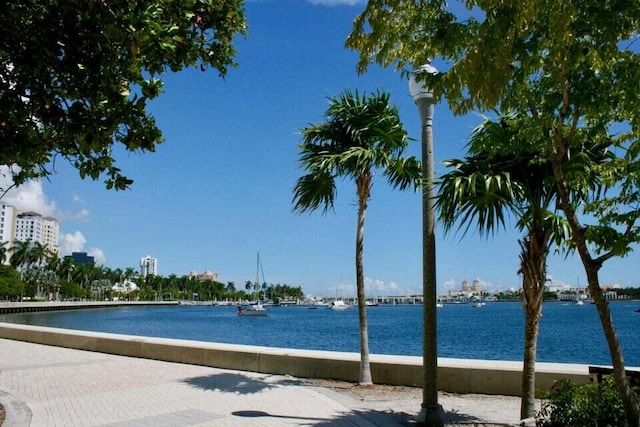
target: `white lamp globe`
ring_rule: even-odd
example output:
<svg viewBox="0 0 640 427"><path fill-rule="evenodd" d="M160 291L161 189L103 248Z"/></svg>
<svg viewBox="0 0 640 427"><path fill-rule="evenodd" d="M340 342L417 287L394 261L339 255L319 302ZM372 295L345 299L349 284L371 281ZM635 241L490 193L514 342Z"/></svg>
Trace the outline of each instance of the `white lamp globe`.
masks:
<svg viewBox="0 0 640 427"><path fill-rule="evenodd" d="M433 94L432 90L427 87L424 80L417 81L416 77L424 73L437 74L437 69L429 64L424 64L410 74L409 83L409 91L411 95L415 101L422 98L432 98Z"/></svg>

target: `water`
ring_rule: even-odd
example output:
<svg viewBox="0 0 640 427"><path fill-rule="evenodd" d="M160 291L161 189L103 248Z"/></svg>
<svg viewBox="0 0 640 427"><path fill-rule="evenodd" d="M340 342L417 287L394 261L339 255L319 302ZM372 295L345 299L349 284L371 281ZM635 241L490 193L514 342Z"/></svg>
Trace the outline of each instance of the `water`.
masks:
<svg viewBox="0 0 640 427"><path fill-rule="evenodd" d="M355 352L359 351L357 309L335 311L324 308L312 310L305 307L272 307L268 317L237 317L233 307L189 306L161 306L157 307L127 307L93 310L28 313L0 316L0 321L73 329L133 335L276 347ZM497 360L522 360L524 325L520 303L487 303L483 308L475 308L467 304L450 304L438 310L438 352L440 357ZM544 362L595 364L610 364L610 357L595 306L590 304L578 306L553 302L544 304L540 328L537 361ZM422 307L409 305L368 307L370 353L420 356L422 352ZM640 314L633 311L640 306L640 302L613 302L610 307L627 366L640 366Z"/></svg>

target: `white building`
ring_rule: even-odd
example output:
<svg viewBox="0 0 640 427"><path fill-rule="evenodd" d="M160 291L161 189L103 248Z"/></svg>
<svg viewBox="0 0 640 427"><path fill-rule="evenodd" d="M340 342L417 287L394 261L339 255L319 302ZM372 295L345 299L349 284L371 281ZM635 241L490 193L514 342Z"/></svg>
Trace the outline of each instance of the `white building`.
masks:
<svg viewBox="0 0 640 427"><path fill-rule="evenodd" d="M14 239L20 241L26 241L37 242L45 245L50 252L58 253L59 223L54 217L44 217L36 212L30 211L20 213L16 215L15 224L15 232Z"/></svg>
<svg viewBox="0 0 640 427"><path fill-rule="evenodd" d="M59 243L59 226L58 222L55 218L51 217L42 217L42 238L41 242L47 246L50 251L57 254L59 250L58 241Z"/></svg>
<svg viewBox="0 0 640 427"><path fill-rule="evenodd" d="M157 275L157 259L148 255L140 259L140 263L141 273L142 277L146 277L148 275Z"/></svg>
<svg viewBox="0 0 640 427"><path fill-rule="evenodd" d="M217 282L219 279L219 274L217 273L212 272L206 269L203 273L199 273L195 271L191 271L188 276L189 279L194 278L200 281L212 281Z"/></svg>
<svg viewBox="0 0 640 427"><path fill-rule="evenodd" d="M12 206L0 201L0 242L6 242L4 246L7 252L5 262L8 264L10 258L9 251L13 243L15 231L15 219L16 209Z"/></svg>

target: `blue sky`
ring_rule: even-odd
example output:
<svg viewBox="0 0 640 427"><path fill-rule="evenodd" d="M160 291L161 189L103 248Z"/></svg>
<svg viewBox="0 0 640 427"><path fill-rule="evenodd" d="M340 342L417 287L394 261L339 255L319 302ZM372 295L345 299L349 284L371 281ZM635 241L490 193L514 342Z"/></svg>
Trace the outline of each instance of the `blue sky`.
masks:
<svg viewBox="0 0 640 427"><path fill-rule="evenodd" d="M297 166L299 129L321 120L329 98L348 88L366 92L381 90L389 92L413 141L409 154L420 156L420 125L416 108L408 92L407 81L391 69L372 67L366 75L358 76L355 70L357 55L343 46L357 14L364 8L364 0L264 0L247 2L248 36L237 40L239 67L231 69L224 81L213 71L188 70L165 76L165 92L149 106L166 138L155 154L118 154L119 165L135 182L131 189L123 192L107 191L101 181L82 181L74 170L60 161L50 182L33 182L7 196L6 202L56 216L60 220L62 254L75 250L88 251L109 268L138 267L140 256L157 257L160 275L184 275L192 271L216 271L223 282L243 283L255 277L256 253L260 251L266 282L300 285L307 294L349 296L355 293L354 249L356 216L354 183L341 182L334 213L295 214L292 210L292 188L302 172ZM421 291L421 205L419 193L391 191L381 175L375 179L365 227L365 274L372 293L402 295ZM509 230L491 238L437 232L437 276L439 292L460 287L462 280L481 279L487 289L519 288L517 232ZM442 104L436 107L434 133L436 162L465 155L463 149L471 130L483 120L479 113L457 118ZM627 259L608 262L602 272L602 283L637 286L640 269L636 253ZM549 260L549 274L557 283L586 284L582 267L575 258L564 259L556 255Z"/></svg>

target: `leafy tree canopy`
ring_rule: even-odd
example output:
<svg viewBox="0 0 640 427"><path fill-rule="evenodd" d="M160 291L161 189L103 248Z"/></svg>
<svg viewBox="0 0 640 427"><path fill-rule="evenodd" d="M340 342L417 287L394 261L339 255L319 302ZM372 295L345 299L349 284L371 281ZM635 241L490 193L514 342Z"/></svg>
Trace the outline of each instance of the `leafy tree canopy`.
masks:
<svg viewBox="0 0 640 427"><path fill-rule="evenodd" d="M488 111L494 109L528 115L527 124L518 130L520 141L535 141L542 159L563 159L583 150L585 141L595 144L606 144L618 154L617 160L609 162L598 171L611 192L586 207L586 211L599 219L600 224L586 227L585 237L606 257L628 253L630 245L640 240L640 228L635 224L639 218L640 152L640 59L638 37L640 10L635 3L627 0L611 0L600 2L581 0L530 1L472 0L446 2L441 0L369 0L364 12L355 21L353 30L345 44L359 52L358 70L363 73L372 62L401 69L414 68L433 59L445 62L441 73L422 76L432 87L437 98L444 98L455 113L464 114L472 110ZM580 191L581 182L574 182L566 175L568 191ZM525 143L513 148L531 151Z"/></svg>
<svg viewBox="0 0 640 427"><path fill-rule="evenodd" d="M570 112L590 116L606 114L607 118L626 119L639 102L637 90L628 91L638 83L630 78L640 72L638 58L633 49L640 23L640 10L632 0L617 0L594 2L583 0L534 1L471 0L447 2L442 0L369 0L365 11L355 20L353 31L346 42L347 46L360 52L358 70L363 73L372 62L403 69L407 66L415 67L438 57L451 64L451 68L437 76L434 82L435 95L444 96L457 113L465 113L472 109L487 110L502 105L504 111L514 110L523 111L533 107L544 112L555 112L562 103L565 90L571 94L570 106L581 107ZM544 97L546 101L542 105L536 102Z"/></svg>
<svg viewBox="0 0 640 427"><path fill-rule="evenodd" d="M153 117L146 112L148 101L158 96L162 89L161 76L168 71L176 72L188 67L215 68L223 78L229 66L235 66L233 39L238 34L245 34L246 25L242 0L209 0L153 1L115 0L15 0L4 4L0 19L0 149L0 165L12 166L14 182L19 186L25 179L50 175L57 157L70 161L83 178L97 179L104 174L107 188L123 189L132 183L116 165L113 152L116 145L128 151L152 152L163 139Z"/></svg>

